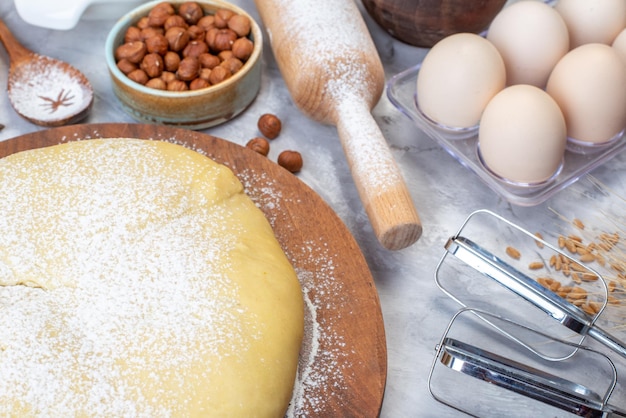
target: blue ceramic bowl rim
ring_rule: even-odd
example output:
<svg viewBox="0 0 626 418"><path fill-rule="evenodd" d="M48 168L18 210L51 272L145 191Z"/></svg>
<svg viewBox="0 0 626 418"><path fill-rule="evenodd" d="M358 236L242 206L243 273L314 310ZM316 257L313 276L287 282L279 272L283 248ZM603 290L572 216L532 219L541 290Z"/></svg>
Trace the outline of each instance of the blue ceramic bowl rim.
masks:
<svg viewBox="0 0 626 418"><path fill-rule="evenodd" d="M249 14L239 7L232 4L220 1L216 2L209 0L195 0L200 4L206 4L230 8L239 13L245 14L250 20L252 24L251 34L253 38L254 49L252 54L241 69L228 79L222 82L202 89L181 91L170 91L151 88L130 80L117 66L114 55L114 51L120 44L117 43L119 38L129 26L135 23L142 17L148 14L151 9L158 4L163 2L163 0L153 0L135 8L120 18L111 29L106 39L105 46L105 57L108 68L114 77L127 86L144 94L169 98L184 98L188 97L201 96L209 92L218 92L229 84L238 82L259 59L261 53L263 40L261 31L256 22ZM184 0L168 0L172 3L182 3Z"/></svg>

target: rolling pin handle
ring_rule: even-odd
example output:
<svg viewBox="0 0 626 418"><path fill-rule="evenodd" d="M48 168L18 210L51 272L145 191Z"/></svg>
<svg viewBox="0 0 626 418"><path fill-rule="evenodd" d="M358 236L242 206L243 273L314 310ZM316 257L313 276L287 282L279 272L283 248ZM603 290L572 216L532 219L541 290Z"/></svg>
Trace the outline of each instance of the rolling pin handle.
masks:
<svg viewBox="0 0 626 418"><path fill-rule="evenodd" d="M422 225L404 180L384 137L369 109L362 101L350 101L341 104L337 109L337 127L340 139L359 194L378 240L388 250L398 250L408 247L418 240L422 232Z"/></svg>

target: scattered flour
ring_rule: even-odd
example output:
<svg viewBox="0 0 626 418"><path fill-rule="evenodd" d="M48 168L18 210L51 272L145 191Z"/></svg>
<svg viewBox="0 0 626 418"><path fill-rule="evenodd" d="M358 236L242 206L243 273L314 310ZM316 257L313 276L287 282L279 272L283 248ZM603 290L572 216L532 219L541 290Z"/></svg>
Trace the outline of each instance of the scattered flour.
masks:
<svg viewBox="0 0 626 418"><path fill-rule="evenodd" d="M345 292L340 281L336 279L335 255L330 253L323 242L305 241L296 249L285 249L287 255L296 266L296 270L303 292L305 303L305 335L301 351L298 375L295 383L293 396L286 417L328 416L334 412L325 402L327 397L341 398L343 393L349 390L346 378L353 376L348 359L350 351L343 335L336 330L335 321L341 318L340 308L345 302L344 298ZM257 173L243 170L239 177L249 195L261 209L270 209L266 213L275 214L269 220L272 225L280 221L277 217L280 212L280 204L288 199L265 173ZM297 268L298 259L306 259L311 269Z"/></svg>

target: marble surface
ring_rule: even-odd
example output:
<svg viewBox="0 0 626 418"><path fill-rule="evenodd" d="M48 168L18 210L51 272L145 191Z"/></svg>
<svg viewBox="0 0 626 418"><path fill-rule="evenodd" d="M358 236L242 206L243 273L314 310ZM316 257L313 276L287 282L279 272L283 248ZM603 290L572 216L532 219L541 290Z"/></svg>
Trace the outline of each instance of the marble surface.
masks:
<svg viewBox="0 0 626 418"><path fill-rule="evenodd" d="M407 249L394 252L383 249L374 236L356 191L334 127L321 125L306 118L294 107L269 48L266 44L263 60L262 89L250 108L234 120L204 132L244 145L256 132L256 120L261 113L271 112L281 116L284 128L279 142L270 155L273 159L281 149L297 149L304 155L305 166L299 177L329 203L354 235L370 266L379 293L385 323L388 353L388 379L381 417L453 417L461 414L436 402L429 394L427 380L435 347L449 319L458 307L436 287L433 275L447 238L453 234L471 211L485 207L518 222L532 230L541 226L542 219L553 222L551 207L561 205L566 209L581 202L574 190L566 190L546 202L533 207L516 207L501 199L422 132L383 95L373 112L404 175L423 224L424 232L419 241ZM115 21L109 17L82 19L73 30L57 31L31 26L20 19L11 1L1 1L0 15L23 45L35 51L68 61L86 74L95 89L95 101L87 123L116 122L134 122L122 109L112 92L103 54L106 36ZM404 44L392 38L363 13L384 65L387 79L420 62L427 50ZM0 133L0 140L43 129L22 119L16 114L4 94L0 96L0 123L6 126ZM614 190L626 192L626 155L620 155L592 173ZM6 85L8 55L0 50L0 85ZM238 4L258 19L258 14L252 0L236 0ZM590 212L601 209L595 205L611 206L611 200L601 203L588 198L584 205ZM617 359L617 367L626 373L626 362ZM619 401L626 406L623 395Z"/></svg>

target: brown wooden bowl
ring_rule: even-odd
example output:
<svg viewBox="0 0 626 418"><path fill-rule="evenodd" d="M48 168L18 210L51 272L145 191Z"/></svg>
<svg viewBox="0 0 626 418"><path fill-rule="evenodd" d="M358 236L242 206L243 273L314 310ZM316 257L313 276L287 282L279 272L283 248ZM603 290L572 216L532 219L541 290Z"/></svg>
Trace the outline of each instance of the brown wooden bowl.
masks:
<svg viewBox="0 0 626 418"><path fill-rule="evenodd" d="M396 38L406 43L416 46L429 48L448 35L461 32L479 33L487 28L493 19L503 7L507 0L385 0L363 0L363 5L372 18L389 33Z"/></svg>

